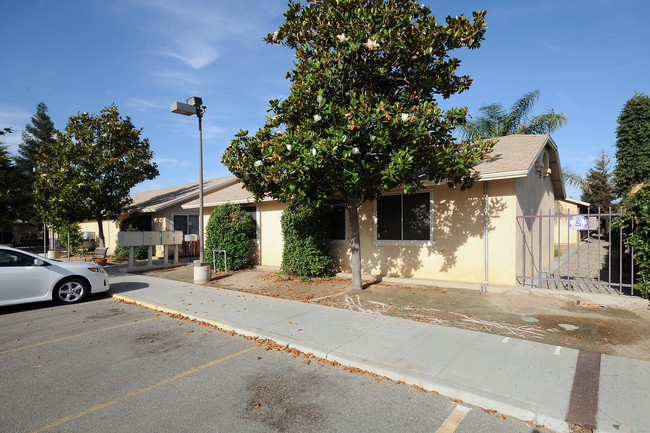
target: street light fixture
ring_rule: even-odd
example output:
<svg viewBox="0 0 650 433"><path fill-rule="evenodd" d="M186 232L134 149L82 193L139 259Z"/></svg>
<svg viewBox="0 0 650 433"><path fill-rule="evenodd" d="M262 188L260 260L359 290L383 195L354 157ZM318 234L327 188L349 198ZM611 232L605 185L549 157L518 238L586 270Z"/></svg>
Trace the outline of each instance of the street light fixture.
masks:
<svg viewBox="0 0 650 433"><path fill-rule="evenodd" d="M207 107L202 105L202 98L194 96L187 99L185 103L179 102L175 102L170 105L170 111L174 113L190 116L196 114L198 118L199 136L199 250L199 266L203 266L204 260L204 227L203 196L203 175L202 152L202 117Z"/></svg>

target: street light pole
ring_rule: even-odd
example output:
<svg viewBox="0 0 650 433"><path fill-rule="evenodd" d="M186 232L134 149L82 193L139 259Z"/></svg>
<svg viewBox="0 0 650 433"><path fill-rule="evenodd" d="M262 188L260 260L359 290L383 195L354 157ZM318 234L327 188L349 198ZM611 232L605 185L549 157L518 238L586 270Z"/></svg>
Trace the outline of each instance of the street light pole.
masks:
<svg viewBox="0 0 650 433"><path fill-rule="evenodd" d="M198 120L199 136L199 249L200 247L199 256L200 263L204 263L204 248L205 244L204 235L204 210L203 187L203 174L202 151L202 119L204 108L198 105L196 107Z"/></svg>
<svg viewBox="0 0 650 433"><path fill-rule="evenodd" d="M205 111L206 107L202 105L202 98L194 96L187 99L186 103L176 102L172 103L170 107L171 112L188 116L196 114L198 118L199 134L199 227L199 262L202 266L204 262L204 237L203 182L202 143L202 118Z"/></svg>

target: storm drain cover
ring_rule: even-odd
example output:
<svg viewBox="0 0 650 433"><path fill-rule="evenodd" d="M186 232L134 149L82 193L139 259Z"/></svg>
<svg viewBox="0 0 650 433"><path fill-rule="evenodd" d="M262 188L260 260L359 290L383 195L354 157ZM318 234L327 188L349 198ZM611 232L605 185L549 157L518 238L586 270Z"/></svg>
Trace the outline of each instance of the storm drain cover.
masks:
<svg viewBox="0 0 650 433"><path fill-rule="evenodd" d="M580 329L577 326L569 324L559 324L558 326L563 329L565 330L572 331Z"/></svg>

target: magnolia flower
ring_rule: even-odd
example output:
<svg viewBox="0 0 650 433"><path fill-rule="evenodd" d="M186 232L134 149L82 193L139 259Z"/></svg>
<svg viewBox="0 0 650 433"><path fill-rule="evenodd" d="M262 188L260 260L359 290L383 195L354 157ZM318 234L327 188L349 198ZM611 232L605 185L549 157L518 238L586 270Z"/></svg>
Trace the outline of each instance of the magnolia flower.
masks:
<svg viewBox="0 0 650 433"><path fill-rule="evenodd" d="M279 31L275 31L273 34L272 38L274 39L272 40L277 40L279 33Z"/></svg>
<svg viewBox="0 0 650 433"><path fill-rule="evenodd" d="M323 100L323 99L322 95L318 95L317 98L317 102L320 104Z"/></svg>
<svg viewBox="0 0 650 433"><path fill-rule="evenodd" d="M371 143L373 141L375 141L376 137L377 136L371 135L370 138Z"/></svg>
<svg viewBox="0 0 650 433"><path fill-rule="evenodd" d="M340 42L346 42L349 38L343 33L336 36Z"/></svg>
<svg viewBox="0 0 650 433"><path fill-rule="evenodd" d="M313 156L316 156L317 152L318 151L314 148L312 148L311 152Z"/></svg>
<svg viewBox="0 0 650 433"><path fill-rule="evenodd" d="M353 147L352 150L352 154L359 154L359 148L357 147Z"/></svg>
<svg viewBox="0 0 650 433"><path fill-rule="evenodd" d="M317 114L313 116L315 122L317 122L321 120L323 118L319 115Z"/></svg>
<svg viewBox="0 0 650 433"><path fill-rule="evenodd" d="M288 151L291 151L292 150L292 146L291 144L287 144L286 147Z"/></svg>
<svg viewBox="0 0 650 433"><path fill-rule="evenodd" d="M402 113L401 116L401 120L404 122L408 121L410 119L410 115L407 113Z"/></svg>
<svg viewBox="0 0 650 433"><path fill-rule="evenodd" d="M255 161L254 166L257 167L261 166L264 163L260 160L256 160L258 161Z"/></svg>
<svg viewBox="0 0 650 433"><path fill-rule="evenodd" d="M369 50L373 50L379 48L379 46L380 46L378 42L371 38L369 38L365 44Z"/></svg>

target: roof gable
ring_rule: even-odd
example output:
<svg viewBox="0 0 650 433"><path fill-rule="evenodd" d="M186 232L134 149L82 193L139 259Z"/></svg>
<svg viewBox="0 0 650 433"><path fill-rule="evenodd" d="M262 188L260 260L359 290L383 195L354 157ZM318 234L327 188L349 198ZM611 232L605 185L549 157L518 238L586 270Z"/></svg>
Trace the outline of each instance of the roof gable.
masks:
<svg viewBox="0 0 650 433"><path fill-rule="evenodd" d="M555 194L559 198L564 198L566 194L562 178L559 154L557 146L549 135L510 135L496 138L496 143L488 158L479 162L473 169L481 174L481 180L491 180L521 178L529 175L544 152L548 151L550 174Z"/></svg>

